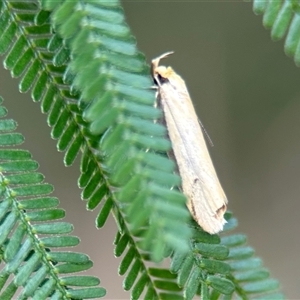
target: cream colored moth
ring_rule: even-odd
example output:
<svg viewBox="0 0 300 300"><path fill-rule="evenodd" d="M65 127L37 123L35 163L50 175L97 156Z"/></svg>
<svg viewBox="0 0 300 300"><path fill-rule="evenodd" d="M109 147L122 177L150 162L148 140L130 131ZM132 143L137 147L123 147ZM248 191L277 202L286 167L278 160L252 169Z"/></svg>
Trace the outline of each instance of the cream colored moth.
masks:
<svg viewBox="0 0 300 300"><path fill-rule="evenodd" d="M227 199L218 178L208 151L198 119L184 81L171 67L159 66L159 61L174 52L168 52L152 60L152 73L153 79L157 87L157 100L164 113L164 118L168 130L168 134L172 144L174 154L182 181L182 189L188 200L187 206L196 222L206 231L211 234L221 231L226 222L223 216L226 210Z"/></svg>

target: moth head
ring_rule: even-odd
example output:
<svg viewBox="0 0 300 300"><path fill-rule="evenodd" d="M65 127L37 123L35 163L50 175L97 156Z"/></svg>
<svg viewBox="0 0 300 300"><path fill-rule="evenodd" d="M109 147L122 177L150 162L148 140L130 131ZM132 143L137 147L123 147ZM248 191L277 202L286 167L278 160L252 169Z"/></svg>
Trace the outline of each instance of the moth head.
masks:
<svg viewBox="0 0 300 300"><path fill-rule="evenodd" d="M171 75L175 73L174 72L171 67L159 66L159 64L160 60L167 57L172 54L174 53L172 51L163 54L156 58L152 60L151 65L151 71L154 82L156 84L160 86L162 83L166 82Z"/></svg>
<svg viewBox="0 0 300 300"><path fill-rule="evenodd" d="M174 73L173 69L171 67L159 66L154 69L153 76L154 80L157 85L160 85L168 81L168 80Z"/></svg>

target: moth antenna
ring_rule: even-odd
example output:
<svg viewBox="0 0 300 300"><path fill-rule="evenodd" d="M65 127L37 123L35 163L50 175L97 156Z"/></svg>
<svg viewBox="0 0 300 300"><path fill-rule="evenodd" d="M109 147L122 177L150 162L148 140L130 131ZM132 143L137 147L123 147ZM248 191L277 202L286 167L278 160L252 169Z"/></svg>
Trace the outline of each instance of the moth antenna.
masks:
<svg viewBox="0 0 300 300"><path fill-rule="evenodd" d="M156 79L155 69L159 66L159 63L161 59L165 58L174 53L174 51L171 51L167 52L159 56L151 61L151 70L152 76Z"/></svg>

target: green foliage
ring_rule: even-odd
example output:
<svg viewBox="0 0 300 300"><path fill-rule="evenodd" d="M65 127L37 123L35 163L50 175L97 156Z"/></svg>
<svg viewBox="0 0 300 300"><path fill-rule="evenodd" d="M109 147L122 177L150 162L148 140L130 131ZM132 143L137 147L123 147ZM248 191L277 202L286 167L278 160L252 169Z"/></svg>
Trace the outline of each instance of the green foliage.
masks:
<svg viewBox="0 0 300 300"><path fill-rule="evenodd" d="M69 167L81 151L80 177L78 183L82 191L82 197L87 203L87 208L91 210L100 207L96 222L98 227L104 226L110 211L114 215L118 228L115 241L115 255L122 258L118 273L125 276L123 285L125 290L131 290L131 299L191 299L199 293L203 299L256 298L282 298L276 281L269 279L269 272L262 268L260 259L253 257L255 251L245 245L245 237L241 235L209 235L192 222L185 204L186 199L179 191L180 178L174 174L174 163L165 155L170 148L170 143L165 137L167 130L156 122L161 116L160 110L154 107L154 92L150 89L151 81L144 55L137 50L136 42L124 20L124 14L118 0L28 1L0 1L0 53L5 55L4 65L14 77L20 77L20 92L26 92L30 90L33 100L40 103L42 112L48 114L47 121L52 128L51 137L57 140L58 151L65 151L64 162ZM21 219L26 224L63 218L63 211L56 209L56 199L44 196L51 192L51 186L41 183L44 177L35 171L38 165L27 157L25 152L19 150L12 153L16 160L11 160L9 152L0 152L1 166L5 170L16 195L0 203L5 233L11 249L19 246L24 235L22 227L18 227L16 235L10 236L10 227ZM50 251L37 270L35 260L29 267L37 273L27 282L28 276L21 282L37 293L48 295L58 286L60 292L65 290L65 285L97 285L97 279L90 277L66 277L56 280L57 272L64 273L85 270L92 264L85 255L74 253L67 255ZM26 260L33 243L45 251L45 247L71 246L77 242L76 238L71 236L51 236L43 238L43 248L35 235L30 236L28 245L24 242L26 249L20 252L19 262ZM70 225L62 222L34 224L34 233L45 234L64 234L70 231ZM83 288L79 290L68 289L69 296L75 299L99 296L105 294L102 288ZM0 143L10 145L20 144L24 138L19 134L8 132L0 135ZM36 200L23 199L17 215L9 213L16 205L15 197L27 197L37 193ZM151 261L159 261L170 256L171 262L170 270L151 266ZM16 289L14 280L3 292L3 299L9 298ZM226 232L236 226L236 220L227 214ZM14 121L5 120L0 126L5 131L14 129ZM43 263L55 262L55 272L44 269ZM11 190L3 178L2 195ZM0 114L6 111L0 105ZM36 299L43 298L42 294L37 294ZM8 252L2 247L3 254Z"/></svg>
<svg viewBox="0 0 300 300"><path fill-rule="evenodd" d="M79 105L83 110L82 115L91 134L101 140L95 147L99 153L98 157L94 157L96 172L95 177L87 186L81 185L84 189L83 198L89 198L95 192L98 198L105 191L108 199L103 206L97 221L99 227L103 226L111 208L117 206L126 222L130 231L134 234L142 226L148 227L141 238L144 248L148 249L153 259L160 261L163 257L164 247L171 247L185 253L188 249L188 240L192 233L187 223L190 217L185 205L186 198L174 188L181 182L178 176L173 174L174 164L164 155L170 148L170 142L165 139L166 128L152 120L161 117L161 112L154 107L154 92L150 89L151 81L144 56L136 49L136 42L124 20L124 16L118 2L94 1L57 2L51 17L57 31L64 40L68 48L61 47L72 54L66 77L73 77L72 82L73 88L81 92ZM54 126L53 132L60 132L68 117L67 112L61 122ZM44 8L54 7L52 1L43 1ZM94 208L97 201L92 198L89 207ZM100 187L96 185L99 181L104 183ZM59 38L55 38L57 46Z"/></svg>
<svg viewBox="0 0 300 300"><path fill-rule="evenodd" d="M227 226L221 236L221 245L225 246L229 248L229 254L224 260L230 267L230 274L227 273L226 278L231 280L234 284L234 291L231 297L235 298L240 297L243 299L251 298L252 299L284 299L284 295L279 290L279 285L278 281L271 278L269 271L262 266L262 260L254 255L254 249L246 244L246 236L242 234L234 234L228 235L227 232L237 226L237 222L234 218L230 217ZM211 295L211 299L216 299L217 292L212 291Z"/></svg>
<svg viewBox="0 0 300 300"><path fill-rule="evenodd" d="M67 251L66 247L73 247L79 244L79 239L69 234L73 229L71 224L57 220L64 218L65 212L57 207L59 203L58 199L51 196L53 189L52 185L45 183L43 175L37 172L38 163L31 158L31 154L27 151L15 148L23 142L23 136L15 132L16 124L13 120L5 118L6 112L5 107L1 105L0 130L0 233L1 260L6 263L0 272L0 299L13 299L18 291L20 300L30 298L35 299L44 299L48 297L63 299L70 298L97 298L105 295L105 289L98 287L100 279L90 276L74 275L70 276L70 273L85 271L93 265L86 254ZM60 247L59 251L54 249ZM11 275L15 275L12 280Z"/></svg>
<svg viewBox="0 0 300 300"><path fill-rule="evenodd" d="M192 299L197 294L201 294L201 299L284 299L284 295L279 292L279 282L271 278L269 272L263 268L261 259L255 257L253 248L246 245L246 235L236 234L229 235L228 232L236 227L237 221L228 212L226 218L228 222L220 236L216 235L210 235L194 225L194 234L191 241L192 251L185 256L173 251L170 272L178 274L177 281L178 285L183 288L183 294L186 299Z"/></svg>
<svg viewBox="0 0 300 300"><path fill-rule="evenodd" d="M263 14L263 24L266 28L271 29L271 38L276 41L281 39L286 36L284 47L285 53L289 56L293 57L296 65L300 67L300 14L299 16L300 9L299 2L294 0L277 0L279 1L267 0L263 1L259 0L253 0L253 9L256 14Z"/></svg>

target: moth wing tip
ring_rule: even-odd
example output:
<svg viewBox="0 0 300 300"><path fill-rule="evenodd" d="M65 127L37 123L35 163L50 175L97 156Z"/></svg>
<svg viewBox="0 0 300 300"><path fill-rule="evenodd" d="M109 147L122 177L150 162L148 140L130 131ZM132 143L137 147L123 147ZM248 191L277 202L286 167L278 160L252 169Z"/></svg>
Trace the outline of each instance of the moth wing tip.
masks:
<svg viewBox="0 0 300 300"><path fill-rule="evenodd" d="M223 231L224 229L224 225L228 222L225 220L226 219L222 217L222 219L220 218L211 218L210 220L206 220L206 222L199 222L199 220L196 220L196 221L202 228L202 229L210 234L217 234Z"/></svg>

